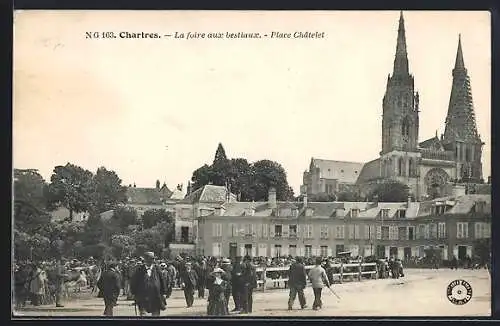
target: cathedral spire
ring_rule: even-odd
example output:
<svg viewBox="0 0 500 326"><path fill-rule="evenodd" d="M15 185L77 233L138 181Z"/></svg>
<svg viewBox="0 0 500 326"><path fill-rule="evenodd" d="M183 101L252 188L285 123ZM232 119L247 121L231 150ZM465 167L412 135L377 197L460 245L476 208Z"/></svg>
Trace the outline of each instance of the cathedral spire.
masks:
<svg viewBox="0 0 500 326"><path fill-rule="evenodd" d="M444 138L446 142L455 141L480 142L480 138L477 129L472 96L469 76L464 64L461 40L459 35L458 47L455 64L453 71L453 81L445 127Z"/></svg>
<svg viewBox="0 0 500 326"><path fill-rule="evenodd" d="M394 65L393 76L405 76L409 75L409 67L408 63L406 41L405 30L403 13L401 10L400 15L397 40L396 52L394 61Z"/></svg>
<svg viewBox="0 0 500 326"><path fill-rule="evenodd" d="M458 46L456 57L454 70L460 70L465 69L464 61L463 56L461 41L461 36L459 33Z"/></svg>

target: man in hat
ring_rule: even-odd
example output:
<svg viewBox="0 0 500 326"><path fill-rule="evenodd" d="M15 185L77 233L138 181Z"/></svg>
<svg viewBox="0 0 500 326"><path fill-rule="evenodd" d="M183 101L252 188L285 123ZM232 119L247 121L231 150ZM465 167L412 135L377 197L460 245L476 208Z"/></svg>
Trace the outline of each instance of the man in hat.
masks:
<svg viewBox="0 0 500 326"><path fill-rule="evenodd" d="M319 256L318 258L317 256L315 266L309 272L308 276L312 284L315 300L314 298L313 309L317 310L322 308L322 302L321 298L322 290L324 286L330 287L330 286L326 272L321 266L322 260Z"/></svg>
<svg viewBox="0 0 500 326"><path fill-rule="evenodd" d="M117 268L116 263L108 263L100 278L97 283L97 287L102 291L105 305L104 316L113 316L113 308L117 305L117 301L120 293L120 276L116 268Z"/></svg>
<svg viewBox="0 0 500 326"><path fill-rule="evenodd" d="M251 313L253 305L253 291L257 286L257 281L256 268L253 266L251 256L245 256L243 267L243 271L242 278L243 282L242 293L241 297L242 297L241 303L243 311L243 313Z"/></svg>
<svg viewBox="0 0 500 326"><path fill-rule="evenodd" d="M209 268L207 262L205 258L202 258L200 263L196 265L196 271L198 278L198 298L204 298L205 294L206 284L209 272Z"/></svg>
<svg viewBox="0 0 500 326"><path fill-rule="evenodd" d="M227 305L229 303L229 299L231 295L232 287L232 280L231 276L232 272L232 268L231 263L229 259L226 258L222 260L221 264L221 268L224 272L222 275L222 279L226 281L228 285L226 288L225 293L225 297Z"/></svg>
<svg viewBox="0 0 500 326"><path fill-rule="evenodd" d="M168 263L167 261L167 270L169 277L169 279L170 283L168 287L167 298L170 297L171 294L174 287L175 287L175 283L177 278L177 273L176 269L170 260Z"/></svg>
<svg viewBox="0 0 500 326"><path fill-rule="evenodd" d="M137 266L136 270L133 276L131 284L131 291L134 296L137 305L141 316L143 316L147 313L151 313L154 316L159 316L161 310L166 310L166 300L165 296L167 287L163 276L159 267L154 263L155 257L153 252L146 252L144 255L144 263Z"/></svg>
<svg viewBox="0 0 500 326"><path fill-rule="evenodd" d="M232 294L235 306L234 311L240 311L243 309L242 302L242 294L244 290L243 273L243 265L241 260L242 258L240 255L235 258L235 263L233 264L231 277L232 281Z"/></svg>
<svg viewBox="0 0 500 326"><path fill-rule="evenodd" d="M296 261L291 264L289 270L289 289L290 287L288 306L288 310L292 310L295 299L298 293L299 301L300 305L302 309L306 308L306 300L304 294L304 289L306 286L307 277L307 273L301 257L297 257Z"/></svg>
<svg viewBox="0 0 500 326"><path fill-rule="evenodd" d="M190 262L186 262L184 270L181 277L182 282L181 287L183 288L186 302L188 308L192 307L194 300L194 293L197 286L197 275L195 271L194 271Z"/></svg>
<svg viewBox="0 0 500 326"><path fill-rule="evenodd" d="M62 260L58 260L56 267L55 274L55 289L56 307L64 307L64 305L62 305L62 297L65 285L65 278L67 277Z"/></svg>

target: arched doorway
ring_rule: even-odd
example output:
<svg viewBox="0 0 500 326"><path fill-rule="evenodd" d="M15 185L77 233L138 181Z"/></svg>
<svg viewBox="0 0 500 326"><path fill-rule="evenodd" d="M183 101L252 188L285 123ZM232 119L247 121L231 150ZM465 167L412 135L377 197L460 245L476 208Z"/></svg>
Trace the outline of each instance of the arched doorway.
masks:
<svg viewBox="0 0 500 326"><path fill-rule="evenodd" d="M434 168L427 172L425 179L425 183L427 190L427 194L431 199L445 196L445 187L449 179L449 175L441 168Z"/></svg>

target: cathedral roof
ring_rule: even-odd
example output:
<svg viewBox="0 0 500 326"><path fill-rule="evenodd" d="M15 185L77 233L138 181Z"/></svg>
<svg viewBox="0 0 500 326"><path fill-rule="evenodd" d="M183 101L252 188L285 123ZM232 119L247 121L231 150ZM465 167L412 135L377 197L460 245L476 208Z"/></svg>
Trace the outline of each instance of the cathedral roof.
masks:
<svg viewBox="0 0 500 326"><path fill-rule="evenodd" d="M358 184L366 182L377 178L380 177L380 159L375 159L364 164L362 169L357 180Z"/></svg>
<svg viewBox="0 0 500 326"><path fill-rule="evenodd" d="M335 179L339 182L355 184L364 165L363 163L355 162L340 161L319 159L312 158L311 163L312 166L320 169L320 178L329 179Z"/></svg>

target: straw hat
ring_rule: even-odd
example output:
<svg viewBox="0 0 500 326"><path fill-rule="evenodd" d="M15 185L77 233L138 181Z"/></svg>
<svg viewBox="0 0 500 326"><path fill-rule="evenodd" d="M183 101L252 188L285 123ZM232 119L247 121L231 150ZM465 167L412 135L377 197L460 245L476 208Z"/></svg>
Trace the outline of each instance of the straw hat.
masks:
<svg viewBox="0 0 500 326"><path fill-rule="evenodd" d="M216 268L212 271L212 274L219 273L224 273L224 270L218 267Z"/></svg>

